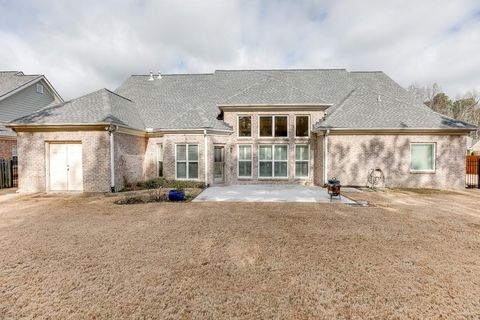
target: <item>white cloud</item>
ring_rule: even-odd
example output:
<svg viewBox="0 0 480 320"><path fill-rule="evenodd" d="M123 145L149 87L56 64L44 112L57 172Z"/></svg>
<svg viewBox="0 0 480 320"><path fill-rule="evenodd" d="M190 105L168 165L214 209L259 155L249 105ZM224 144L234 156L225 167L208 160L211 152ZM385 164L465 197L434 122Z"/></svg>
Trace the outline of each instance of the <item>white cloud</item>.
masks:
<svg viewBox="0 0 480 320"><path fill-rule="evenodd" d="M167 1L71 1L45 0L0 2L0 69L12 69L45 74L67 99L104 87L114 89L131 74L154 72L210 72L217 68L285 68L289 67L336 68L383 70L404 86L414 82L424 84L438 82L451 96L469 89L480 89L480 4L473 0L451 1L381 1L377 0L313 1L259 0Z"/></svg>

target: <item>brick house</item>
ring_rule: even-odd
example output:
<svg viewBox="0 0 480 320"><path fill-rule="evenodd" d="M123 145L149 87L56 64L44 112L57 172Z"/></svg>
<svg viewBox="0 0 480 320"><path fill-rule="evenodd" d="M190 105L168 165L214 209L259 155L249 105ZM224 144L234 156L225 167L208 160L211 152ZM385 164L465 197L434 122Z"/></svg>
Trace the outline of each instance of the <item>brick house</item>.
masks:
<svg viewBox="0 0 480 320"><path fill-rule="evenodd" d="M296 184L323 185L328 178L336 176L345 185L368 186L374 173L386 187L414 187L463 188L465 183L465 152L466 136L474 127L468 124L440 115L417 101L404 89L382 72L350 72L344 69L318 70L218 70L210 74L133 75L113 92L103 89L70 101L53 106L15 120L8 125L18 133L19 173L19 189L26 192L74 190L93 192L119 190L127 183L160 176L170 179L203 181L208 184Z"/></svg>
<svg viewBox="0 0 480 320"><path fill-rule="evenodd" d="M9 159L17 155L17 141L15 132L5 127L7 123L19 117L25 116L51 104L57 104L63 102L63 100L53 87L43 75L26 75L22 72L14 71L0 71L0 159Z"/></svg>

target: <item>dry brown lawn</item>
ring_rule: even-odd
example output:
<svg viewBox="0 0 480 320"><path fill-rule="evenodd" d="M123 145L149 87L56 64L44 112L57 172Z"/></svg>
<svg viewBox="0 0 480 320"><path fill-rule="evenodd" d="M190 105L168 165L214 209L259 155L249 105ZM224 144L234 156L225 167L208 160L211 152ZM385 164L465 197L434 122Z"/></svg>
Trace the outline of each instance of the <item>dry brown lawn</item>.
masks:
<svg viewBox="0 0 480 320"><path fill-rule="evenodd" d="M351 193L350 197L371 202L372 207L354 208L341 204L209 203L154 203L122 206L113 204L114 198L99 196L21 196L0 200L0 318L102 319L135 318L209 319L213 318L276 319L369 319L440 319L480 318L480 192L420 192L395 190L386 192Z"/></svg>

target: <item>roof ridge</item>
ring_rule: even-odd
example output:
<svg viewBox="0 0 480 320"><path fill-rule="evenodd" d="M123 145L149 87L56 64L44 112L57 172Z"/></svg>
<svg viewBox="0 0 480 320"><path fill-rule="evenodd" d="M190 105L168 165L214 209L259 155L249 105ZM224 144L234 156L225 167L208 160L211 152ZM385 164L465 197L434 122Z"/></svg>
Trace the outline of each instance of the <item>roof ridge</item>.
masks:
<svg viewBox="0 0 480 320"><path fill-rule="evenodd" d="M360 70L358 71L349 71L349 73L384 73L384 72L380 70L364 71Z"/></svg>
<svg viewBox="0 0 480 320"><path fill-rule="evenodd" d="M132 100L121 95L117 93L106 88L103 88L103 89L112 94L124 99L129 101L132 102L133 102ZM100 90L102 90L101 88Z"/></svg>
<svg viewBox="0 0 480 320"><path fill-rule="evenodd" d="M340 102L337 107L333 110L331 114L328 114L328 110L327 108L326 115L327 113L326 118L330 117L334 114L338 112L338 110L342 108L347 100L351 97L351 95L359 89L362 87L360 86L358 87L356 87L347 94Z"/></svg>
<svg viewBox="0 0 480 320"><path fill-rule="evenodd" d="M214 73L169 73L165 74L161 73L161 76L176 76L193 75L214 75ZM146 77L150 77L150 74L133 74L130 76ZM154 73L154 77L156 76Z"/></svg>
<svg viewBox="0 0 480 320"><path fill-rule="evenodd" d="M280 68L276 69L216 69L215 72L219 71L222 72L229 71L227 72L255 71L261 71L259 72L266 71L333 71L348 70L345 68Z"/></svg>
<svg viewBox="0 0 480 320"><path fill-rule="evenodd" d="M102 108L104 112L105 116L105 119L110 117L114 117L113 112L111 105L110 96L108 93L109 91L105 88L99 90L101 93L103 105Z"/></svg>

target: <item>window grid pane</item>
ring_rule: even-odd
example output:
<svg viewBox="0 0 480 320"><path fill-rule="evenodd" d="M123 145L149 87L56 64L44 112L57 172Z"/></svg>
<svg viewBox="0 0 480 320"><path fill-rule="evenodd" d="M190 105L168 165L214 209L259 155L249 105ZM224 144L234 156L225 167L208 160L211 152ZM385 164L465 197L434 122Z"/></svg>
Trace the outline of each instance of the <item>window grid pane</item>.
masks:
<svg viewBox="0 0 480 320"><path fill-rule="evenodd" d="M295 154L296 160L305 160L303 161L309 160L309 156L308 152L309 150L308 145L296 145L296 150Z"/></svg>
<svg viewBox="0 0 480 320"><path fill-rule="evenodd" d="M198 146L196 145L188 145L188 160L191 161L198 161Z"/></svg>
<svg viewBox="0 0 480 320"><path fill-rule="evenodd" d="M288 163L284 161L278 162L280 161L276 161L274 164L274 176L277 177L287 177L287 176L288 168L287 170Z"/></svg>
<svg viewBox="0 0 480 320"><path fill-rule="evenodd" d="M238 128L239 136L242 137L251 137L251 116L241 116L238 121L239 129Z"/></svg>
<svg viewBox="0 0 480 320"><path fill-rule="evenodd" d="M180 179L186 179L187 177L187 166L186 162L177 162L177 178Z"/></svg>
<svg viewBox="0 0 480 320"><path fill-rule="evenodd" d="M259 150L259 159L262 161L268 161L272 160L272 146L270 145L260 145Z"/></svg>
<svg viewBox="0 0 480 320"><path fill-rule="evenodd" d="M300 177L308 177L308 165L309 165L308 161L297 161L295 165L295 176Z"/></svg>
<svg viewBox="0 0 480 320"><path fill-rule="evenodd" d="M275 116L275 137L287 137L288 135L288 131L287 122L288 124L287 116Z"/></svg>
<svg viewBox="0 0 480 320"><path fill-rule="evenodd" d="M177 145L177 150L176 148L177 153L176 158L177 156L177 161L186 161L186 145Z"/></svg>
<svg viewBox="0 0 480 320"><path fill-rule="evenodd" d="M295 131L295 135L298 137L305 137L309 135L309 117L307 116L297 116L296 118Z"/></svg>
<svg viewBox="0 0 480 320"><path fill-rule="evenodd" d="M273 136L272 129L272 125L273 121L272 120L272 116L260 116L259 119L259 135L262 137L269 137Z"/></svg>
<svg viewBox="0 0 480 320"><path fill-rule="evenodd" d="M272 162L268 161L261 161L259 165L259 176L262 177L272 177Z"/></svg>
<svg viewBox="0 0 480 320"><path fill-rule="evenodd" d="M285 145L275 145L275 160L287 160L287 146Z"/></svg>
<svg viewBox="0 0 480 320"><path fill-rule="evenodd" d="M188 165L188 178L191 179L198 179L198 162L189 162Z"/></svg>

